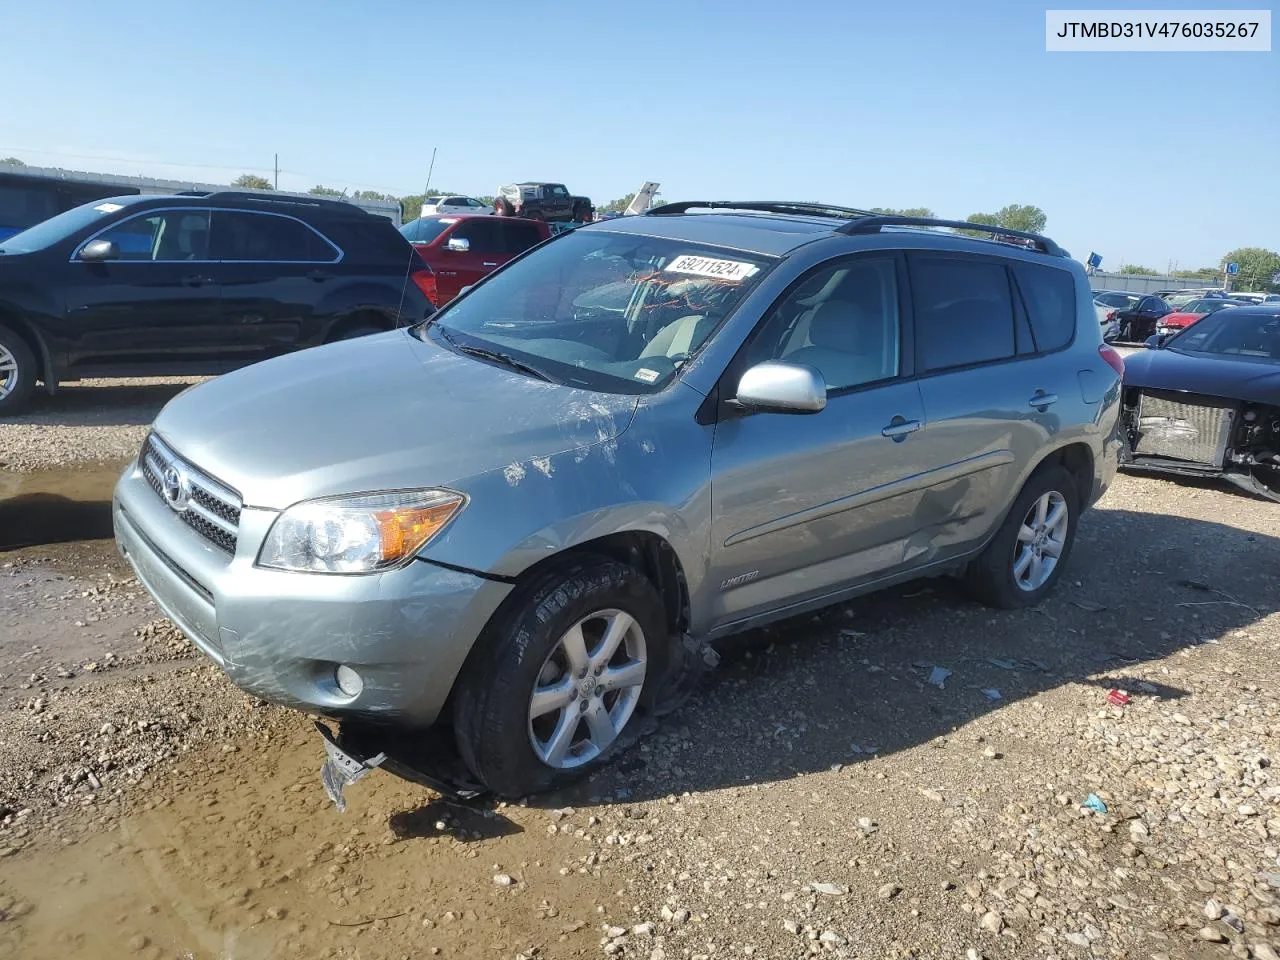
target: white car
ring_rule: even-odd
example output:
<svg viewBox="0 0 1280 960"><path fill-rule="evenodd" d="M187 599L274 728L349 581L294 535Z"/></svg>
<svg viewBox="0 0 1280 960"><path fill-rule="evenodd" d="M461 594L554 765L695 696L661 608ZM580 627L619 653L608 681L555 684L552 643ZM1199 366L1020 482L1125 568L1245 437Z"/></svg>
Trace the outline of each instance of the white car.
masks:
<svg viewBox="0 0 1280 960"><path fill-rule="evenodd" d="M493 214L494 210L492 206L486 205L477 199L461 196L439 196L426 198L422 206L420 216L427 216L437 214Z"/></svg>
<svg viewBox="0 0 1280 960"><path fill-rule="evenodd" d="M1111 311L1128 309L1136 304L1142 295L1124 291L1095 291L1093 298L1096 312L1100 324L1105 323L1107 316Z"/></svg>

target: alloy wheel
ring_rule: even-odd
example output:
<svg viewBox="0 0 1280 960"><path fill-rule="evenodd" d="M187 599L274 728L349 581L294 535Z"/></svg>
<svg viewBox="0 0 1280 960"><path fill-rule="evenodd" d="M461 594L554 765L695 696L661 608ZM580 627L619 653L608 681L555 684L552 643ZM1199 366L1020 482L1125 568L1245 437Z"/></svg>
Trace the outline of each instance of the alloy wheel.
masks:
<svg viewBox="0 0 1280 960"><path fill-rule="evenodd" d="M17 387L19 379L19 371L17 359L11 351L0 343L0 400L5 399Z"/></svg>
<svg viewBox="0 0 1280 960"><path fill-rule="evenodd" d="M528 711L530 740L538 758L554 769L572 769L596 759L616 740L637 707L646 676L646 638L638 622L623 610L609 609L595 612L576 623L563 634L543 664L533 688Z"/></svg>
<svg viewBox="0 0 1280 960"><path fill-rule="evenodd" d="M1051 576L1065 547L1069 523L1068 507L1065 497L1055 489L1041 495L1031 506L1019 527L1013 551L1013 574L1015 583L1022 590L1032 592L1043 586Z"/></svg>

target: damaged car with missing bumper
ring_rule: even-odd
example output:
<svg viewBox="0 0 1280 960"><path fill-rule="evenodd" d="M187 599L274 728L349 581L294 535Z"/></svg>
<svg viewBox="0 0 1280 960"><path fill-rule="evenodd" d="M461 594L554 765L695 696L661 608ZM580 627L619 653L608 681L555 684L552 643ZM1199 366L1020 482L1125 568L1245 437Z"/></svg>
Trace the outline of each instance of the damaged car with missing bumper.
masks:
<svg viewBox="0 0 1280 960"><path fill-rule="evenodd" d="M1124 469L1159 472L1195 477L1222 477L1257 495L1280 502L1280 305L1234 307L1209 314L1180 333L1150 337L1144 350L1128 357L1125 370L1122 420L1126 441L1121 461Z"/></svg>
<svg viewBox="0 0 1280 960"><path fill-rule="evenodd" d="M117 543L163 611L240 687L263 699L341 722L322 773L332 795L377 765L444 790L461 783L511 797L552 789L596 770L692 691L719 638L920 576L959 575L976 598L1005 609L1038 604L1064 573L1080 515L1106 490L1118 464L1119 354L1102 344L1084 271L1049 239L1029 234L1026 248L932 229L986 227L795 203L677 203L568 232L512 260L419 326L274 359L192 388L170 401L113 494ZM448 751L412 758L412 745L447 742L462 774L444 776Z"/></svg>

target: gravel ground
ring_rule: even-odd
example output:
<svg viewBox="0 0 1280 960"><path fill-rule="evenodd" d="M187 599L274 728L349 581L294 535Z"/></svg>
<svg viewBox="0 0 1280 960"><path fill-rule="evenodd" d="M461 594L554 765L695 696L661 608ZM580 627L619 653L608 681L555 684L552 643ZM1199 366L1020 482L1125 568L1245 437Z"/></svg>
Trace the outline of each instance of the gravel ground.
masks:
<svg viewBox="0 0 1280 960"><path fill-rule="evenodd" d="M27 411L0 421L0 470L24 471L80 463L119 461L133 456L143 441L147 428L163 405L177 393L202 378L122 378L81 381L64 385L54 397L37 391Z"/></svg>
<svg viewBox="0 0 1280 960"><path fill-rule="evenodd" d="M575 790L527 804L457 806L380 772L348 789L349 811L337 815L318 786L319 742L303 717L259 704L235 690L164 621L104 541L30 544L0 555L0 956L45 957L640 957L649 960L707 957L1274 958L1280 946L1280 779L1272 766L1280 725L1276 571L1280 569L1280 507L1216 488L1125 476L1086 519L1060 591L1038 610L1004 614L969 604L947 580L919 583L751 634L732 646L699 694L621 761ZM927 682L935 666L951 672L940 687Z"/></svg>

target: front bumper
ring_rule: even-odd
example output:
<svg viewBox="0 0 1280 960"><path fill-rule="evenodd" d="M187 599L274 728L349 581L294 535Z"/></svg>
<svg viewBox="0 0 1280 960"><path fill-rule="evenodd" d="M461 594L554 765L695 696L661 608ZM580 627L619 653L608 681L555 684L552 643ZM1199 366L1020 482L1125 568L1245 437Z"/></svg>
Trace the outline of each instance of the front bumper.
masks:
<svg viewBox="0 0 1280 960"><path fill-rule="evenodd" d="M416 559L403 568L379 574L350 576L292 573L257 568L253 562L277 512L249 507L242 509L235 555L227 555L185 524L146 482L136 464L129 465L116 487L113 502L114 529L119 548L164 613L241 688L265 700L322 715L405 726L425 726L434 722L473 643L512 586ZM348 696L337 686L334 671L340 663L355 669L364 683L358 695Z"/></svg>

